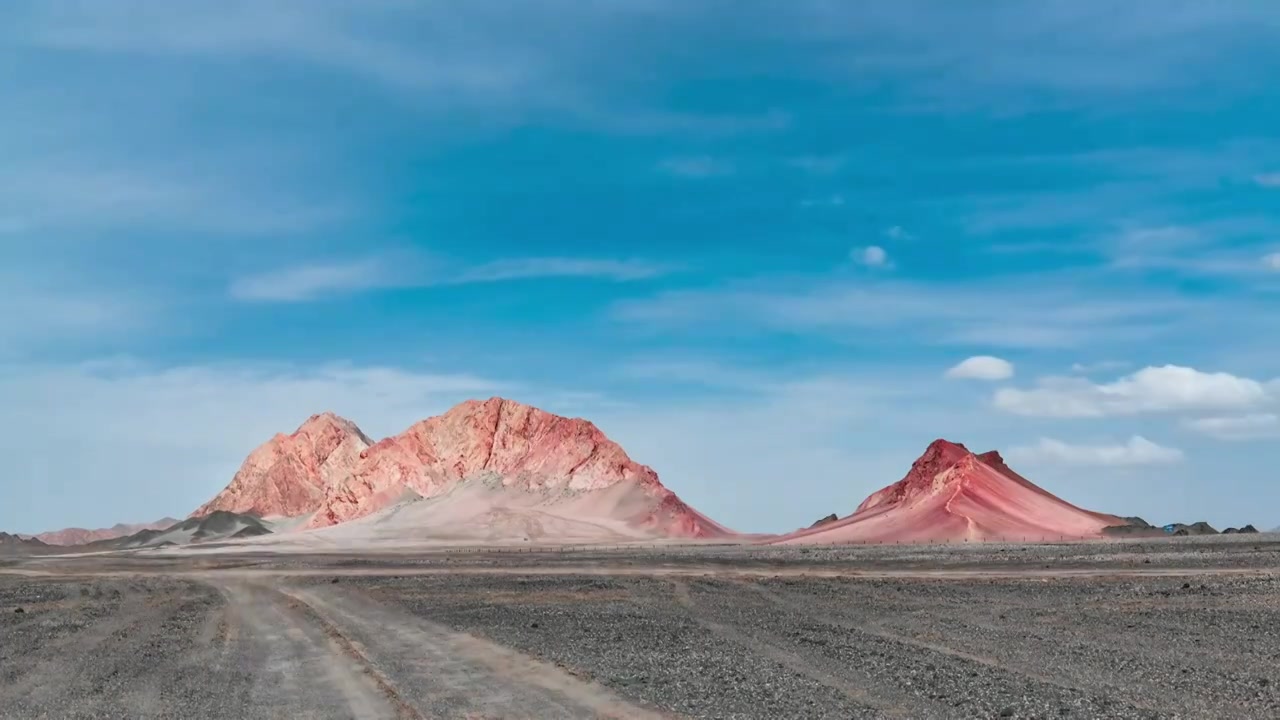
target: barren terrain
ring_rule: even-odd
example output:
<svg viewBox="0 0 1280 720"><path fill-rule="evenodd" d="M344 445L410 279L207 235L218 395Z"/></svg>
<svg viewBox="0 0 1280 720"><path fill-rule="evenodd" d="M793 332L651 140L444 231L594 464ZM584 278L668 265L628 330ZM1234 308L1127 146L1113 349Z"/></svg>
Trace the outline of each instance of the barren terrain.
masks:
<svg viewBox="0 0 1280 720"><path fill-rule="evenodd" d="M372 718L492 718L697 717L701 718L1272 717L1280 715L1280 537L1267 536L1050 545L879 546L844 548L674 547L620 550L429 552L371 555L133 553L93 557L0 558L0 717Z"/></svg>

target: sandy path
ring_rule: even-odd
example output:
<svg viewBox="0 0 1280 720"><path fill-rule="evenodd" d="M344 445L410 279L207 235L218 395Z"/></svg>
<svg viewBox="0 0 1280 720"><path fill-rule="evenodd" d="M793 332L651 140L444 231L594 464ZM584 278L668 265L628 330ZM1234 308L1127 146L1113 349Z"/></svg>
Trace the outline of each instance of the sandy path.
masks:
<svg viewBox="0 0 1280 720"><path fill-rule="evenodd" d="M387 696L393 700L400 717L458 718L463 717L510 718L657 718L662 716L621 700L605 689L514 651L464 633L458 633L374 601L362 595L327 587L315 588L287 588L280 592L308 608L349 656L354 656Z"/></svg>

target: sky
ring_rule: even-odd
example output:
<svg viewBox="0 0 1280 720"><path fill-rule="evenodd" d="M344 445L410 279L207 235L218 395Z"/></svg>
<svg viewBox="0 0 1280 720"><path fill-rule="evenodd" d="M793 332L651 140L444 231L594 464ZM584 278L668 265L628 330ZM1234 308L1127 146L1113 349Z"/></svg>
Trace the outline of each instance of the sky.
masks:
<svg viewBox="0 0 1280 720"><path fill-rule="evenodd" d="M593 421L690 504L737 530L778 533L853 510L868 493L899 479L935 437L1002 452L1016 470L1077 505L1162 522L1280 525L1280 84L1280 4L1245 0L876 1L476 0L467 3L396 0L117 0L10 0L0 15L0 450L11 461L0 483L0 529L21 532L183 516L222 489L252 447L326 409L382 438L466 399L499 395Z"/></svg>

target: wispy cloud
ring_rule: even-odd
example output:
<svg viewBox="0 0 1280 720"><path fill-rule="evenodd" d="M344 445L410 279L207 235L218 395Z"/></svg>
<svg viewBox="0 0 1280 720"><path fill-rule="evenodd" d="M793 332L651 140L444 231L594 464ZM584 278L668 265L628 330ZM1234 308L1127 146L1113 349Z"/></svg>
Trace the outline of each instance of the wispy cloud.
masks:
<svg viewBox="0 0 1280 720"><path fill-rule="evenodd" d="M235 279L229 289L230 296L238 301L303 302L316 300L325 296L399 285L412 280L397 275L392 267L378 259L363 259L342 263L308 264L251 275Z"/></svg>
<svg viewBox="0 0 1280 720"><path fill-rule="evenodd" d="M1221 440L1234 441L1244 441L1280 437L1280 417L1273 413L1255 413L1243 415L1211 417L1191 419L1184 421L1184 426L1195 431Z"/></svg>
<svg viewBox="0 0 1280 720"><path fill-rule="evenodd" d="M1011 460L1023 462L1085 466L1103 466L1116 467L1173 464L1184 460L1184 453L1179 449L1162 446L1136 434L1125 443L1109 445L1073 444L1050 438L1041 438L1035 445L1014 447L1007 452Z"/></svg>
<svg viewBox="0 0 1280 720"><path fill-rule="evenodd" d="M904 240L910 240L914 239L914 236L901 226L895 225L886 229L883 234L888 239L897 241Z"/></svg>
<svg viewBox="0 0 1280 720"><path fill-rule="evenodd" d="M657 277L672 271L674 266L635 259L623 260L580 258L515 258L496 261L471 267L450 267L441 262L429 262L417 256L376 257L304 264L244 276L233 280L228 290L232 298L244 301L285 302L306 302L368 290L484 283L545 278L592 278L616 282L635 281Z"/></svg>
<svg viewBox="0 0 1280 720"><path fill-rule="evenodd" d="M1073 363L1070 369L1072 373L1084 375L1107 372L1125 369L1132 364L1126 361L1106 360L1102 360L1088 363Z"/></svg>
<svg viewBox="0 0 1280 720"><path fill-rule="evenodd" d="M520 258L496 261L476 267L461 273L454 282L460 283L483 282L538 278L594 278L621 282L648 279L668 274L676 268L672 265L636 259L623 260L556 257Z"/></svg>
<svg viewBox="0 0 1280 720"><path fill-rule="evenodd" d="M802 332L867 339L878 332L895 341L907 340L935 344L985 345L995 347L1071 347L1098 341L1133 341L1181 324L1198 305L1177 297L1147 293L1142 297L1118 294L1081 299L1081 294L1062 283L993 281L977 286L873 280L855 283L826 280L797 283L788 288L747 286L691 291L670 291L648 298L623 301L615 305L612 313L620 319L661 329L746 327L790 334ZM1008 297L1018 297L1016 304L1005 301Z"/></svg>
<svg viewBox="0 0 1280 720"><path fill-rule="evenodd" d="M841 194L834 194L826 197L808 198L801 201L801 206L806 208L823 207L839 207L846 204L846 198Z"/></svg>
<svg viewBox="0 0 1280 720"><path fill-rule="evenodd" d="M347 210L332 204L324 206L297 201L259 187L242 177L217 179L155 169L136 164L111 168L90 168L53 163L19 164L0 169L0 222L14 232L27 233L55 230L154 229L258 235L306 230L341 218Z"/></svg>
<svg viewBox="0 0 1280 720"><path fill-rule="evenodd" d="M786 160L786 164L792 167L814 175L830 175L839 171L846 165L846 159L838 155L809 155L790 158Z"/></svg>
<svg viewBox="0 0 1280 720"><path fill-rule="evenodd" d="M687 47L686 38L700 36L704 17L673 1L598 4L550 0L536 8L518 4L497 8L483 4L449 7L436 3L406 3L395 0L356 2L284 0L268 3L181 0L159 3L142 0L122 0L109 10L91 2L19 0L7 29L11 40L25 47L150 58L160 56L239 64L247 62L284 63L364 81L420 110L441 109L483 111L487 122L501 126L539 115L623 133L727 133L771 131L787 126L788 116L775 110L722 115L682 112L653 106L638 98L645 85L630 72L639 56L655 66L672 56L664 47ZM643 26L662 27L662 32L641 32Z"/></svg>
<svg viewBox="0 0 1280 720"><path fill-rule="evenodd" d="M54 277L38 280L29 274L0 271L0 283L5 289L4 311L0 313L0 359L18 357L38 349L69 344L92 347L95 343L116 340L120 337L144 329L154 320L158 310L136 291L96 287L80 278Z"/></svg>
<svg viewBox="0 0 1280 720"><path fill-rule="evenodd" d="M1280 173L1268 173L1264 174L1259 174L1254 176L1254 182L1260 186L1270 188L1280 188Z"/></svg>
<svg viewBox="0 0 1280 720"><path fill-rule="evenodd" d="M663 172L680 177L698 179L727 176L733 174L735 170L734 165L727 161L707 156L668 158L660 162L658 166Z"/></svg>

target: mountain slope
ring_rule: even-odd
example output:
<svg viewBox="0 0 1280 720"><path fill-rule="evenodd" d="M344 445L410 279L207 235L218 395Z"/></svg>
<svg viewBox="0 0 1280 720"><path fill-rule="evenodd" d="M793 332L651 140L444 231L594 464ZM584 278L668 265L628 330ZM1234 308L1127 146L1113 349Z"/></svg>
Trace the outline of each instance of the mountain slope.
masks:
<svg viewBox="0 0 1280 720"><path fill-rule="evenodd" d="M252 452L225 489L193 513L192 517L201 517L220 510L235 513L247 513L262 517L284 516L293 517L313 512L319 507L330 487L348 477L359 461L362 452L373 444L354 423L330 413L323 413L311 417L290 435L279 434Z"/></svg>
<svg viewBox="0 0 1280 720"><path fill-rule="evenodd" d="M877 542L914 542L1004 539L1018 541L1100 537L1103 527L1126 524L1123 518L1084 510L1054 496L1007 467L997 452L975 455L959 444L938 440L931 444L903 479L870 495L851 516L818 527L799 531L772 541L785 544Z"/></svg>

